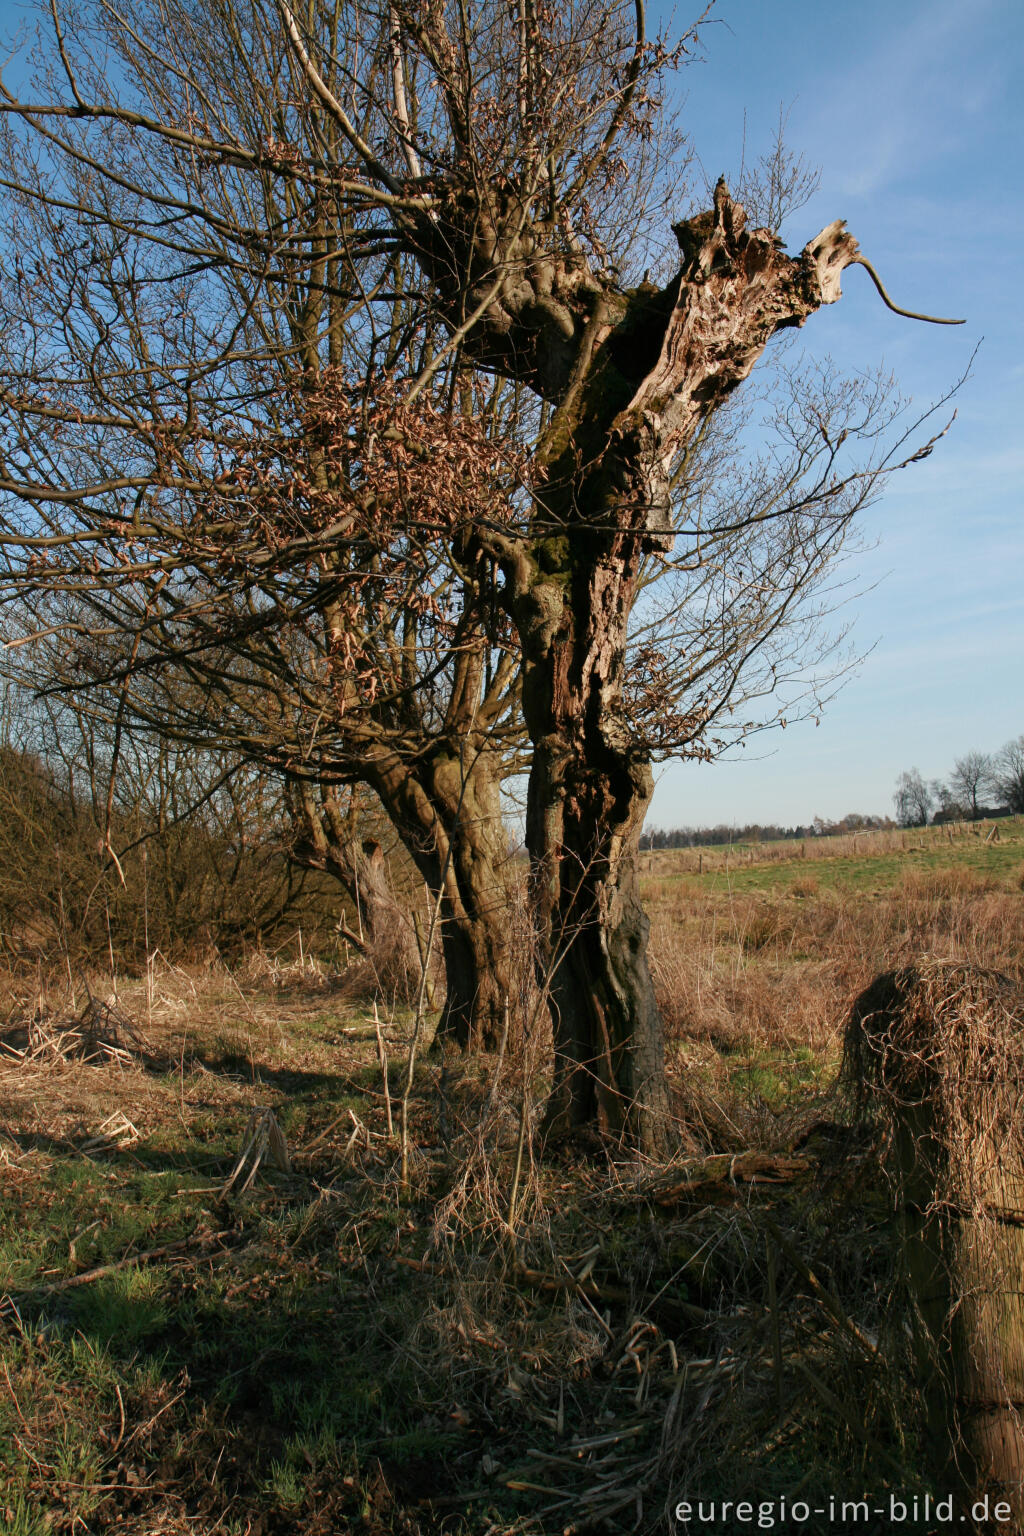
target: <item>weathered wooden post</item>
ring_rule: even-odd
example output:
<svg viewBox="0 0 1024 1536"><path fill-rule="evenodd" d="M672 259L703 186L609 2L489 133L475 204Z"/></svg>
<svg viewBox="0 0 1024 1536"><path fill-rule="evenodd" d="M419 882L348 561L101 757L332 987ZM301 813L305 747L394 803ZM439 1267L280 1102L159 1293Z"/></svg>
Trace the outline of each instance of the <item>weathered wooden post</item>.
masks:
<svg viewBox="0 0 1024 1536"><path fill-rule="evenodd" d="M910 1302L919 1381L926 1409L928 1440L937 1475L946 1478L949 1491L1010 1504L1012 1520L982 1528L1018 1532L1024 1529L1024 1080L1024 995L1005 975L961 964L929 960L879 977L855 1002L847 1030L845 1071L882 1125L885 1158L900 1216L900 1265Z"/></svg>

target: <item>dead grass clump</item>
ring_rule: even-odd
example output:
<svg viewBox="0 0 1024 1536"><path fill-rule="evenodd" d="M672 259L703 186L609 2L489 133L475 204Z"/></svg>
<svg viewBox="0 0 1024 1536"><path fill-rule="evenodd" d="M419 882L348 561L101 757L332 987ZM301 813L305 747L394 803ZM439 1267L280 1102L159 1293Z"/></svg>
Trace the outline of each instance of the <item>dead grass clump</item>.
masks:
<svg viewBox="0 0 1024 1536"><path fill-rule="evenodd" d="M247 954L238 972L243 982L254 989L273 988L279 990L309 989L324 990L328 983L328 974L323 964L315 955L305 952L297 935L287 945L288 951L295 945L294 953L286 953L285 945L271 953L260 947Z"/></svg>
<svg viewBox="0 0 1024 1536"><path fill-rule="evenodd" d="M39 1065L51 1062L74 1060L91 1064L117 1064L123 1067L141 1060L146 1055L146 1045L133 1020L116 1002L97 999L91 996L78 1014L64 1015L48 1013L40 1002L26 1019L13 1021L0 1037L0 1051L10 1058Z"/></svg>
<svg viewBox="0 0 1024 1536"><path fill-rule="evenodd" d="M771 948L785 947L793 938L793 929L788 915L780 903L772 902L759 902L753 908L743 924L740 937L743 950L749 954L760 953Z"/></svg>
<svg viewBox="0 0 1024 1536"><path fill-rule="evenodd" d="M973 1219L989 1219L993 1177L1021 1185L1014 1207L1024 1213L1024 997L1014 982L1001 973L968 964L930 959L878 977L855 1001L846 1030L843 1077L862 1113L870 1109L880 1121L897 1176L934 1179L931 1201L946 1204ZM906 1144L915 1132L922 1140Z"/></svg>
<svg viewBox="0 0 1024 1536"><path fill-rule="evenodd" d="M982 895L999 889L999 883L993 876L982 873L966 865L944 868L905 872L897 888L899 893L911 899L927 901L940 901Z"/></svg>

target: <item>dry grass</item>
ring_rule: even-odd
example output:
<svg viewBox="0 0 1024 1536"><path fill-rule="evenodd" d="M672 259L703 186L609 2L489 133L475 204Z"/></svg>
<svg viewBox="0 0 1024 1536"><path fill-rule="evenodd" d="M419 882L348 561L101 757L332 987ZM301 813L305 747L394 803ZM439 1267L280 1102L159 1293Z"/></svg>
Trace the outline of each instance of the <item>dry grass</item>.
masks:
<svg viewBox="0 0 1024 1536"><path fill-rule="evenodd" d="M9 1016L0 1039L0 1055L18 1063L24 1068L49 1062L79 1060L89 1063L114 1062L122 1068L145 1055L145 1043L134 1023L114 1000L106 1001L90 995L84 1007L78 1011L51 1013L40 996L33 1010L22 1019L16 1014Z"/></svg>
<svg viewBox="0 0 1024 1536"><path fill-rule="evenodd" d="M921 1486L905 1340L888 1323L893 1262L887 1192L861 1133L844 1121L833 1085L850 1001L874 975L922 949L1018 970L1024 947L1024 905L1016 892L961 882L900 885L881 897L840 892L804 873L799 888L708 896L667 883L653 910L654 969L668 1024L670 1073L687 1154L675 1168L543 1159L536 1140L547 1047L539 1031L480 1063L419 1057L409 1106L412 1153L407 1186L388 1121L375 1024L350 987L305 953L258 957L239 970L174 968L156 956L143 979L118 988L116 1007L146 1043L129 1061L58 1057L0 1061L1 1255L8 1309L1 1318L0 1463L18 1536L110 1530L214 1536L332 1536L336 1532L663 1531L672 1500L692 1494L768 1497L811 1482L826 1490ZM385 1006L380 1015L393 1104L400 1096L411 1021ZM38 1003L35 991L7 1000L24 1023ZM48 1018L72 1013L55 988L45 1005ZM268 1157L271 1123L280 1129L286 1156ZM756 1149L764 1161L717 1156Z"/></svg>
<svg viewBox="0 0 1024 1536"><path fill-rule="evenodd" d="M873 830L761 843L722 844L699 848L653 850L643 855L643 867L650 880L670 879L683 875L735 872L754 866L779 866L797 863L803 868L814 863L868 858L878 860L892 856L939 851L981 841L1003 828L1019 832L1019 817L1002 822L957 822L921 828Z"/></svg>
<svg viewBox="0 0 1024 1536"><path fill-rule="evenodd" d="M806 876L777 890L699 891L678 882L650 884L652 966L672 1055L692 1086L694 1071L703 1091L711 1094L721 1110L715 1124L733 1123L735 1138L743 1145L775 1144L783 1129L764 1105L794 1113L805 1098L807 1114L816 1114L815 1097L839 1071L843 1031L851 1000L877 975L927 954L937 959L1003 970L1019 980L1024 973L1024 901L1004 881L983 870L954 866L948 869L901 873L889 889L861 891L822 885Z"/></svg>
<svg viewBox="0 0 1024 1536"><path fill-rule="evenodd" d="M915 1159L925 1159L935 1184L930 1197L939 1205L948 1205L975 1221L985 1219L994 1162L1019 1184L1024 1163L1024 1131L1021 1114L1024 1085L1024 992L999 971L929 958L878 977L855 1001L846 1030L844 1071L851 1090L858 1096L860 1109L884 1121L886 1145L893 1150L911 1109L927 1114L927 1149L913 1148Z"/></svg>
<svg viewBox="0 0 1024 1536"><path fill-rule="evenodd" d="M219 967L192 973L157 965L145 981L119 991L118 1008L146 1032L146 1058L10 1060L0 1070L6 1188L0 1242L7 1310L0 1322L0 1418L11 1434L0 1461L22 1532L230 1533L445 1532L660 1529L677 1479L705 1476L706 1431L737 1393L774 1403L774 1369L751 1343L765 1313L764 1209L792 1231L817 1154L759 1163L750 1182L730 1159L688 1161L656 1181L649 1166L541 1162L535 1142L538 1065L511 1045L499 1062L422 1064L410 1106L414 1155L403 1191L396 1143L388 1137L374 1025L318 976L230 977ZM780 1345L828 1376L833 1340L809 1349L802 1333L821 1313L794 1268L779 1277ZM728 1147L738 1134L690 1084L698 1143ZM290 1172L251 1151L271 1113L286 1142ZM390 1016L382 1024L397 1088L410 1025ZM837 1456L833 1426L813 1454ZM818 1237L809 1257L824 1274Z"/></svg>

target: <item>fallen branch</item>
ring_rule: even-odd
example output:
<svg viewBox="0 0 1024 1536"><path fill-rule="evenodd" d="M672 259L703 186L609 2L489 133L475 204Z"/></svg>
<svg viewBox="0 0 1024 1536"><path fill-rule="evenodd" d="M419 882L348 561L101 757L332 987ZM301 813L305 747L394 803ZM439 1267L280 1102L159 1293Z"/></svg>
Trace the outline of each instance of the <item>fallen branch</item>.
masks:
<svg viewBox="0 0 1024 1536"><path fill-rule="evenodd" d="M756 1151L748 1151L732 1154L716 1154L706 1158L690 1160L677 1166L670 1177L658 1180L641 1188L641 1195L663 1206L685 1203L713 1204L732 1203L738 1199L741 1185L780 1185L793 1182L811 1169L811 1160L805 1157Z"/></svg>
<svg viewBox="0 0 1024 1536"><path fill-rule="evenodd" d="M42 1293L51 1294L89 1283L130 1267L137 1267L153 1261L187 1251L190 1247L207 1245L231 1236L231 1229L216 1232L201 1232L149 1250L127 1256L119 1260L47 1284L39 1288Z"/></svg>

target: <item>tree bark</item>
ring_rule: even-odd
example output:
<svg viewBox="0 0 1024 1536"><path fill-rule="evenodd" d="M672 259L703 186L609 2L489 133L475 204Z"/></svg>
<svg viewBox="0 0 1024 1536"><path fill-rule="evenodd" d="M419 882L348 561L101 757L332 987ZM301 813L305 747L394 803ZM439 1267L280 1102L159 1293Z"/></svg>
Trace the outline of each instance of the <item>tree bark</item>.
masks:
<svg viewBox="0 0 1024 1536"><path fill-rule="evenodd" d="M438 945L445 971L445 998L436 1038L464 1051L497 1048L511 991L512 957L507 924L507 896L504 867L508 856L494 762L478 755L467 772L449 744L439 744L414 766L394 753L379 752L368 758L367 778L435 901L440 893ZM323 790L318 801L313 785L304 781L297 792L305 835L296 841L294 854L304 865L329 872L343 885L361 918L365 950L384 967L392 981L417 974L421 963L409 914L401 908L390 887L380 843L360 836L331 789Z"/></svg>
<svg viewBox="0 0 1024 1536"><path fill-rule="evenodd" d="M412 928L389 883L383 849L375 838L364 836L353 813L343 807L334 788L322 787L318 796L313 784L307 780L296 785L292 802L297 832L290 851L293 859L306 868L321 870L336 879L348 895L355 914L355 928L347 930L347 937L365 953L394 951L394 959L406 965L411 976L418 964Z"/></svg>
<svg viewBox="0 0 1024 1536"><path fill-rule="evenodd" d="M526 663L524 705L535 751L528 792L527 833L534 898L546 944L541 976L551 998L556 1054L554 1083L548 1113L549 1134L574 1133L589 1127L636 1144L652 1156L667 1152L673 1138L661 1023L647 961L648 921L638 889L638 843L653 786L652 767L631 741L622 715L620 689L625 624L634 585L627 572L601 564L579 573L568 585L560 623L547 645L534 625Z"/></svg>

